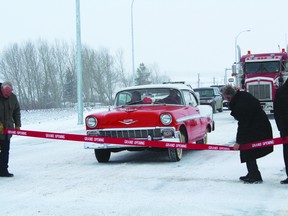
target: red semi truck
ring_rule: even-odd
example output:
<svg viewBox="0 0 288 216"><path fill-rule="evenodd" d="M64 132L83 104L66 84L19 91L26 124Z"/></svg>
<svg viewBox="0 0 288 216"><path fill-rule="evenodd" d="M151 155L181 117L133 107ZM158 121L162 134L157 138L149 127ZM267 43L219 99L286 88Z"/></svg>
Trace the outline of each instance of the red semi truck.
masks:
<svg viewBox="0 0 288 216"><path fill-rule="evenodd" d="M284 83L288 76L288 63L287 54L283 48L281 52L276 53L272 53L252 54L249 50L247 55L243 55L240 59L238 72L233 71L237 80L237 85L242 89L250 93L256 97L261 103L263 110L268 114L274 113L273 102L276 90L280 86Z"/></svg>

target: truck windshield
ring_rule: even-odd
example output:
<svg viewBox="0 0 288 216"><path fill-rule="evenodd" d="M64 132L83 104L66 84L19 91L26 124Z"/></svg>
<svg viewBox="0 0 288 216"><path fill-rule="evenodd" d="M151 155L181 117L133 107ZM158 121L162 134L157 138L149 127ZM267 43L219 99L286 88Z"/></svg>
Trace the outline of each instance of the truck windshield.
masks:
<svg viewBox="0 0 288 216"><path fill-rule="evenodd" d="M278 61L268 61L266 62L249 62L245 63L244 72L246 73L244 74L262 73L272 72L273 73L278 73L280 70L280 62Z"/></svg>

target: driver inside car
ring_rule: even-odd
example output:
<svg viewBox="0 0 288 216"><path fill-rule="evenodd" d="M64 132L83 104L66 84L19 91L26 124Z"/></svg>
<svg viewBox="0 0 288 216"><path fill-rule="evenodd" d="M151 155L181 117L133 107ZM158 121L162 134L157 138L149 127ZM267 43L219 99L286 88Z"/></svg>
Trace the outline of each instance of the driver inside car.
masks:
<svg viewBox="0 0 288 216"><path fill-rule="evenodd" d="M169 90L169 95L161 101L162 103L162 101L167 104L181 104L181 98L178 96L177 91L178 90L172 89Z"/></svg>
<svg viewBox="0 0 288 216"><path fill-rule="evenodd" d="M141 99L141 93L138 91L133 91L132 93L131 100L127 103L128 105L135 104L142 104L143 102Z"/></svg>

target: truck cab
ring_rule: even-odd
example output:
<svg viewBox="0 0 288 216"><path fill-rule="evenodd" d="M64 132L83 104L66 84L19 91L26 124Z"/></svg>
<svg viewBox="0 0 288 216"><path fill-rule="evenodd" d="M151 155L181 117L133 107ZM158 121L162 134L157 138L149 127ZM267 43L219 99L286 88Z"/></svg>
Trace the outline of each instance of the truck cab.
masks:
<svg viewBox="0 0 288 216"><path fill-rule="evenodd" d="M247 55L243 55L240 59L240 66L241 70L240 77L238 73L238 77L241 89L250 93L257 98L260 102L262 107L266 114L270 114L274 113L273 102L276 91L284 82L287 79L288 71L287 54L283 48L282 52L276 53L268 53L252 54L249 50Z"/></svg>

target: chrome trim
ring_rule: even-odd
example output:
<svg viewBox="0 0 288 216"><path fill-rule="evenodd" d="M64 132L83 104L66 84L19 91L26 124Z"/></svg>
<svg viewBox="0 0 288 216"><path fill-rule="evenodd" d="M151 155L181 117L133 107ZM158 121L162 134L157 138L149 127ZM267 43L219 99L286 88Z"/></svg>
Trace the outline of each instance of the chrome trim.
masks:
<svg viewBox="0 0 288 216"><path fill-rule="evenodd" d="M275 61L276 63L276 61L280 62L282 60L278 58L277 59L275 58L268 58L266 59L245 59L245 63L248 62L266 62ZM256 57L255 55L254 58L258 58L258 56Z"/></svg>
<svg viewBox="0 0 288 216"><path fill-rule="evenodd" d="M176 119L176 122L182 122L191 120L203 117L199 114L194 114L196 115L193 115L182 117L178 119Z"/></svg>
<svg viewBox="0 0 288 216"><path fill-rule="evenodd" d="M104 143L106 144L101 143L97 143L85 142L84 145L84 149L108 149L127 148L133 147L134 148L150 148L147 146L142 146L126 145L116 144ZM164 139L160 141L162 142L179 142L179 137L177 136L174 138Z"/></svg>
<svg viewBox="0 0 288 216"><path fill-rule="evenodd" d="M173 127L156 127L150 128L152 127L148 127L146 128L110 128L94 130L87 130L87 135L90 136L102 136L106 137L125 138L134 138L147 140L150 136L150 139L155 140L162 140L163 138L163 130L169 130L173 131L175 137L176 131L177 130Z"/></svg>
<svg viewBox="0 0 288 216"><path fill-rule="evenodd" d="M271 82L263 82L259 81L261 82L249 82L247 85L247 91L259 100L272 100L272 86Z"/></svg>
<svg viewBox="0 0 288 216"><path fill-rule="evenodd" d="M258 76L259 77L255 77L247 78L245 79L245 83L246 81L247 83L255 81L255 82L259 80L262 82L268 81L273 82L274 80L274 79L270 77L266 77Z"/></svg>

